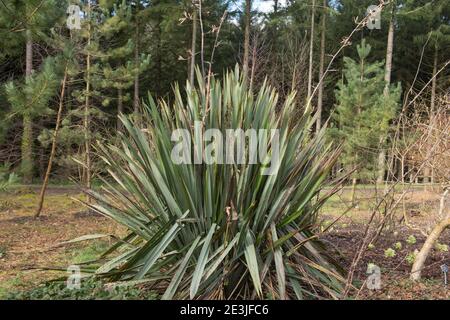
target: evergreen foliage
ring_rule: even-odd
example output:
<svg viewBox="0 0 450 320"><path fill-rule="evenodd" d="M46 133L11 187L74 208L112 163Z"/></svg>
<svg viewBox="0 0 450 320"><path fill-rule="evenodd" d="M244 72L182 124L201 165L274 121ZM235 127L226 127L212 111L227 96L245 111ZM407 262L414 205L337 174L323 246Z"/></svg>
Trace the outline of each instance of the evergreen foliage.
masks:
<svg viewBox="0 0 450 320"><path fill-rule="evenodd" d="M333 116L336 121L336 127L331 131L332 136L343 141L343 154L340 160L348 170L356 170L357 177L371 178L370 173L373 173L376 167L376 157L378 152L380 137L386 136L390 126L390 122L395 116L400 94L400 85L390 86L388 95L384 94L385 83L384 78L384 62L367 62L372 47L363 40L357 47L359 62L348 57L344 57L344 79L338 83L336 94L336 112Z"/></svg>

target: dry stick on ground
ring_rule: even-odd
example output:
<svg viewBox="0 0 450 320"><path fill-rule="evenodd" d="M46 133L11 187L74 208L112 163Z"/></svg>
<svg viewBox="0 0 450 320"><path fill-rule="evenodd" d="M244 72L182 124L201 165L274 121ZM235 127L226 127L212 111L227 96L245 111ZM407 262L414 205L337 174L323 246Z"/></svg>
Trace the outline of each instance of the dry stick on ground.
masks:
<svg viewBox="0 0 450 320"><path fill-rule="evenodd" d="M417 281L421 279L421 271L428 256L431 249L442 233L446 228L450 226L450 210L448 210L445 216L441 222L436 225L426 240L423 246L417 255L411 271L411 280ZM447 187L442 195L440 202L439 217L443 216L444 209L446 206L445 201L450 189L450 185L449 187Z"/></svg>
<svg viewBox="0 0 450 320"><path fill-rule="evenodd" d="M56 147L58 135L59 131L64 102L65 91L68 73L68 68L66 64L64 73L64 77L62 81L61 87L61 91L55 129L53 133L52 142L52 146L49 160L46 172L40 193L40 195L38 207L34 217L38 218L42 210L43 205L46 191L48 184L53 162L56 152Z"/></svg>

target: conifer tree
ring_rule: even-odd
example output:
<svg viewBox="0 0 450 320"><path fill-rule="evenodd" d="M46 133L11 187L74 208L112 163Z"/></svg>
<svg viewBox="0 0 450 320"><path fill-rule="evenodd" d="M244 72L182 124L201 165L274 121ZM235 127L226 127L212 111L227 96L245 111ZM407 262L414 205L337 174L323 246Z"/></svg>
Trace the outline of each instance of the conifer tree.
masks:
<svg viewBox="0 0 450 320"><path fill-rule="evenodd" d="M376 172L377 158L380 137L386 135L389 129L390 120L394 117L400 94L400 86L389 86L389 95L384 94L385 87L383 62L368 63L368 57L372 47L363 40L357 47L359 62L345 56L344 80L338 83L336 94L337 105L334 117L338 126L332 129L332 134L343 141L343 149L342 162L347 171L354 171L352 177L353 186L355 186L358 179L365 179L370 178L370 173Z"/></svg>
<svg viewBox="0 0 450 320"><path fill-rule="evenodd" d="M149 55L141 54L136 61L135 52L135 40L129 37L133 30L131 6L127 5L125 0L122 0L117 3L108 3L100 8L105 18L99 28L101 48L95 55L101 57L99 63L100 67L100 71L93 79L94 85L97 85L103 101L103 106L108 106L112 99L105 90L114 89L117 99L117 114L124 113L124 103L131 101L130 94L126 91L131 88L135 82L136 77L148 67L150 60ZM121 123L118 119L116 128L121 129Z"/></svg>
<svg viewBox="0 0 450 320"><path fill-rule="evenodd" d="M21 116L23 120L22 149L22 153L21 172L23 175L25 183L30 183L33 175L33 167L34 165L32 156L33 144L33 128L32 126L33 120L40 116L51 114L52 110L49 107L49 101L55 95L55 91L58 83L58 77L53 58L47 58L42 66L42 70L31 72L26 78L25 82L10 82L5 85L6 96L11 106L10 117L17 116Z"/></svg>
<svg viewBox="0 0 450 320"><path fill-rule="evenodd" d="M56 82L53 73L50 59L45 61L42 74L37 74L32 70L37 66L34 66L34 56L33 51L34 43L40 39L40 33L44 33L58 16L59 11L56 0L41 1L37 0L31 0L27 1L10 1L2 3L2 7L0 11L1 25L5 27L1 32L6 34L6 47L18 49L20 46L25 53L25 76L20 83L9 83L6 92L7 97L12 109L12 115L20 115L22 120L21 163L21 171L24 183L31 183L33 176L33 146L34 142L33 125L33 121L36 116L40 115L42 110L46 110L49 99L54 95L54 86ZM7 55L6 50L0 54L0 60Z"/></svg>

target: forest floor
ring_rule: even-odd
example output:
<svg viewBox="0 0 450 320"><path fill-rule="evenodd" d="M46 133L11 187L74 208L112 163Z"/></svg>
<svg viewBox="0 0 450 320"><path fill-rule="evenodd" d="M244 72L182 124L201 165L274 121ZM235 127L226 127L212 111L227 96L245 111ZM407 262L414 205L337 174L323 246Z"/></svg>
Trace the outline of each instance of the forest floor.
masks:
<svg viewBox="0 0 450 320"><path fill-rule="evenodd" d="M18 187L0 194L0 299L5 298L8 293L30 289L45 281L58 277L68 276L64 271L41 271L46 268L66 270L68 266L96 259L112 242L109 237L80 243L62 244L62 242L88 234L101 234L122 236L125 230L113 222L99 215L88 213L77 200L84 197L71 187L53 187L49 190L41 217L37 219L33 218L38 196L38 188ZM442 246L433 249L426 262L426 266L423 272L423 281L416 283L409 282L410 263L407 256L421 247L426 238L419 230L427 231L435 222L435 217L439 203L439 190L423 190L423 188L414 188L405 198L394 220L398 222L396 226L383 231L378 239L364 255L356 270L354 279L356 284L362 284L367 278L367 265L372 262L381 268L381 290L370 290L365 286L358 292L354 292L352 298L363 299L450 299L450 289L444 285L440 266L444 263L450 264L450 230L445 231L439 241ZM361 187L356 191L357 206L348 211L350 196L350 189L344 189L327 202L319 216L321 226L325 231L320 238L328 245L332 254L344 267L348 269L364 235L364 231L375 203L375 190L370 187ZM395 250L395 257L385 257L385 250L391 248ZM402 220L404 209L408 218L409 227L405 226ZM416 239L415 243L406 240L412 236Z"/></svg>

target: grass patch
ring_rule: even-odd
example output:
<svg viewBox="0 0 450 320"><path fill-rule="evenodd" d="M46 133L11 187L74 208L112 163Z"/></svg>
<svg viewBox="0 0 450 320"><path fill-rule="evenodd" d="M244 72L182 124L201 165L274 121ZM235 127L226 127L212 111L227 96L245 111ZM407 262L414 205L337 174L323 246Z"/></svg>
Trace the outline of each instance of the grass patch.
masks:
<svg viewBox="0 0 450 320"><path fill-rule="evenodd" d="M101 254L107 249L108 249L109 245L107 241L95 241L88 246L83 248L77 249L72 251L69 258L72 264L79 264L91 261L98 259Z"/></svg>

